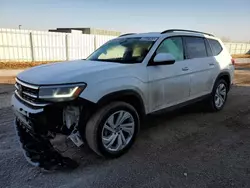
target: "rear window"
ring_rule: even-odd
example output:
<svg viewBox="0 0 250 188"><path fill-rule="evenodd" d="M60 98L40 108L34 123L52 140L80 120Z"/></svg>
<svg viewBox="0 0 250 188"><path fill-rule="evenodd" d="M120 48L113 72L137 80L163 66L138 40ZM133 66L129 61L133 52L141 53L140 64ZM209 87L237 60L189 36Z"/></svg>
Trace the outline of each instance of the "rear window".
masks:
<svg viewBox="0 0 250 188"><path fill-rule="evenodd" d="M220 54L221 50L222 52L222 47L218 41L213 39L208 39L208 40L213 52L214 57L215 56L219 54Z"/></svg>
<svg viewBox="0 0 250 188"><path fill-rule="evenodd" d="M207 53L204 39L199 37L185 37L186 46L187 56L190 59L194 58L198 58L207 57Z"/></svg>

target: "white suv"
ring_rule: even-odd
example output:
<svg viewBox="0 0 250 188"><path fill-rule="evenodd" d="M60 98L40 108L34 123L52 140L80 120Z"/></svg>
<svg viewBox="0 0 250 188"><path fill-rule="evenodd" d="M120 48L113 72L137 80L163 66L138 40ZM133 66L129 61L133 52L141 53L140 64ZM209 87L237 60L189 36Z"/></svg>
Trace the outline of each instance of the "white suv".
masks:
<svg viewBox="0 0 250 188"><path fill-rule="evenodd" d="M26 156L30 162L46 169L57 167L74 167L78 165L72 160L59 154L49 141L59 134L67 135L78 147L85 143L95 152L100 155L111 158L120 156L132 146L139 131L143 116L160 110L175 106L182 106L198 100L204 100L213 111L221 110L226 102L228 92L232 83L234 72L234 62L222 42L211 34L195 31L177 30L167 30L160 33L128 34L123 35L106 43L98 49L85 60L48 64L32 68L21 73L16 77L15 92L12 98L12 103L16 117L16 128Z"/></svg>

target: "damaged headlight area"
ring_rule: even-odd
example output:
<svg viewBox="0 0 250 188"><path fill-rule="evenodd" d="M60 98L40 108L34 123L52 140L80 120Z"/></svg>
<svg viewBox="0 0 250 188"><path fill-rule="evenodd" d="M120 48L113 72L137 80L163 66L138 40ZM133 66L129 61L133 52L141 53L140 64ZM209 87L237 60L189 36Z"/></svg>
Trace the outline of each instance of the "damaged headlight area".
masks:
<svg viewBox="0 0 250 188"><path fill-rule="evenodd" d="M15 85L16 89L14 94L12 97L12 106L16 117L15 124L17 134L27 160L32 164L48 170L71 168L69 169L76 168L79 164L71 158L62 155L53 144L53 141L58 140L57 136L62 136L73 141L74 144L79 147L84 144L83 142L82 135L84 135L83 129L80 135L80 125L82 125L86 122L88 112L91 113L90 110L93 104L90 102L79 97L86 87L86 83L79 83L58 85L38 86L25 83L17 79L17 83Z"/></svg>
<svg viewBox="0 0 250 188"><path fill-rule="evenodd" d="M36 110L33 112L25 111L30 109L24 107L14 96L13 99L15 106L14 106L16 117L16 121L15 123L18 136L25 154L26 159L33 165L38 166L47 170L60 169L72 169L77 167L78 163L72 159L68 157L64 157L53 145L50 141L55 140L57 135L63 135L69 139L79 148L83 143L82 138L79 132L79 126L81 115L82 106L80 105L67 103L62 105L53 105L43 109Z"/></svg>
<svg viewBox="0 0 250 188"><path fill-rule="evenodd" d="M82 139L81 138L80 134L77 128L80 121L80 114L81 108L76 106L65 106L63 110L63 125L67 127L70 130L72 130L69 136L68 136L77 147L81 146L83 143Z"/></svg>
<svg viewBox="0 0 250 188"><path fill-rule="evenodd" d="M41 86L39 89L39 99L46 100L44 101L59 102L69 101L73 100L78 97L81 93L86 87L86 84L80 83L82 84L59 85L47 86Z"/></svg>
<svg viewBox="0 0 250 188"><path fill-rule="evenodd" d="M82 136L84 133L80 135L80 126L82 126L86 117L87 112L85 112L86 108L90 108L90 102L82 99L78 99L68 102L56 103L52 103L44 107L32 107L25 105L15 93L12 97L12 106L16 116L15 126L17 131L18 136L26 158L32 165L35 165L47 170L62 169L72 169L77 167L78 163L72 159L61 154L53 144L53 141L58 139L57 136L62 136L69 139L78 147L84 144ZM74 93L78 90L79 86L73 86L76 88L70 87L62 87L63 89L51 92L53 93L57 92L63 98L65 98L66 93L73 93L67 96L74 96Z"/></svg>

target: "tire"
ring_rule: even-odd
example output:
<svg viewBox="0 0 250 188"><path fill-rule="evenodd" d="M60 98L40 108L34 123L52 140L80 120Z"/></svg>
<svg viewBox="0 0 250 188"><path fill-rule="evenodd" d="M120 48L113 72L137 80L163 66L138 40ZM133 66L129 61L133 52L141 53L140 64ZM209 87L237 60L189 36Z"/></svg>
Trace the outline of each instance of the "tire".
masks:
<svg viewBox="0 0 250 188"><path fill-rule="evenodd" d="M127 103L123 102L112 102L98 110L89 120L87 123L85 131L85 135L87 143L92 150L99 155L109 158L115 158L120 156L129 150L133 144L139 131L140 121L139 116L137 112L134 107ZM126 126L124 125L132 125L134 121L134 129L129 126L128 130L132 131L125 132ZM118 121L118 116L125 117L120 119L122 123L114 128ZM117 141L113 141L109 142L112 135L112 138L116 137ZM119 147L119 143L122 141L123 145ZM123 130L122 126L125 126L124 130ZM110 148L107 147L111 144ZM115 126L111 126L112 123Z"/></svg>
<svg viewBox="0 0 250 188"><path fill-rule="evenodd" d="M209 110L213 112L216 112L222 110L225 104L227 99L228 89L228 83L223 79L218 79L215 84L212 92L208 102L209 104ZM221 88L221 92L223 90L225 91L223 93L226 95L222 97L220 90ZM222 102L220 97L221 97L223 98L223 102ZM219 104L218 99L221 102L223 103ZM219 97L218 98L218 94L221 96ZM223 86L223 89L221 87Z"/></svg>

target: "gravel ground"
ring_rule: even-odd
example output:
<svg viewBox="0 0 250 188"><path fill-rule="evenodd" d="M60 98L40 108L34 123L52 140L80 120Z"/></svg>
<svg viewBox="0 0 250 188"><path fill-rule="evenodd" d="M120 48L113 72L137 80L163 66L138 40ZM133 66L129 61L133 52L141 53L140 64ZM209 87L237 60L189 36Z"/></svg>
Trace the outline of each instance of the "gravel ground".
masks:
<svg viewBox="0 0 250 188"><path fill-rule="evenodd" d="M13 85L0 85L0 179L0 187L27 188L25 187L71 188L82 187L86 188L103 187L176 187L209 187L213 188L230 187L250 187L250 115L250 71L246 70L236 71L236 84L230 92L227 103L223 111L216 113L208 113L204 111L202 105L198 104L172 112L148 117L146 121L142 124L142 129L134 146L128 153L117 159L113 160L106 160L97 156L86 147L77 149L68 142L68 146L63 142L59 149L63 150L68 149L63 153L72 157L80 162L80 167L73 171L67 171L45 172L28 164L25 160L16 138L13 126L13 115L9 106L10 96L13 90Z"/></svg>

